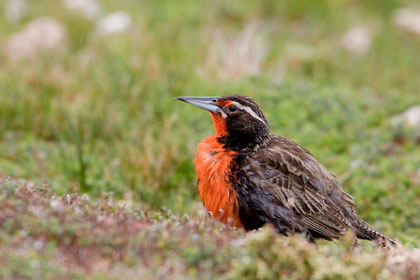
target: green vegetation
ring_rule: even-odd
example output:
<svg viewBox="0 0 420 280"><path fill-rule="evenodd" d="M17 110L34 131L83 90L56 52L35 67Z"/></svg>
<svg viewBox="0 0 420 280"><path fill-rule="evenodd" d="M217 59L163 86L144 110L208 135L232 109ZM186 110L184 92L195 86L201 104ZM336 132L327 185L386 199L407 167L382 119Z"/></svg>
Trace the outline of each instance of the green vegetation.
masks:
<svg viewBox="0 0 420 280"><path fill-rule="evenodd" d="M287 137L303 145L342 182L343 188L355 197L360 215L377 229L409 246L420 246L420 131L391 125L392 117L420 103L418 71L420 63L420 36L406 31L395 23L395 10L413 6L418 2L408 0L358 1L354 0L250 1L192 1L150 0L98 1L103 15L120 10L131 16L131 25L125 32L103 36L94 33L97 22L64 7L63 1L27 1L27 12L19 21L11 22L0 12L0 46L5 45L13 33L21 31L33 20L46 15L62 24L67 32L67 40L59 50L40 52L35 57L12 62L5 52L0 52L0 177L22 178L44 187L37 202L8 181L0 184L1 207L13 207L9 217L1 208L0 242L2 274L24 279L40 268L44 276L73 274L82 278L87 268L75 263L76 269L62 264L76 262L64 251L86 247L87 255L96 254L105 259L93 263L92 277L101 277L101 264L112 272L107 277L121 278L121 272L129 278L139 273L138 263L150 277L162 270L165 275L193 275L229 277L269 278L278 273L294 274L291 278L337 279L330 271L322 272L322 262L344 266L342 279L352 279L351 273L366 273L367 277L382 279L411 271L408 265L393 271L390 255L371 249L353 256L344 248L327 245L316 248L297 239L288 240L273 237L269 229L246 238L243 232L234 232L204 223L197 213L202 207L197 194L193 160L198 141L214 132L207 113L173 100L176 95L221 95L240 93L254 97L262 107L274 133ZM342 37L350 29L361 25L367 32L371 43L366 50L347 51ZM58 200L67 193L73 194L82 212L75 210L74 204L65 202L63 218L48 201L53 192ZM109 229L99 228L98 238L89 235L102 214L112 217ZM111 197L134 204L140 211L103 205ZM37 217L29 207L33 203L49 209L48 219ZM120 222L136 229L126 235L112 226ZM93 202L86 202L73 193L87 193ZM28 270L19 270L23 263L32 264ZM144 211L155 211L153 216L146 217ZM264 255L256 248L266 249L268 256ZM177 215L166 214L162 207ZM177 218L186 214L193 218ZM278 264L268 263L271 258Z"/></svg>
<svg viewBox="0 0 420 280"><path fill-rule="evenodd" d="M389 251L370 246L352 251L351 236L340 243L321 242L317 245L308 243L300 236L287 238L281 237L272 229L267 227L259 231L247 234L241 230L234 231L201 218L185 216L180 218L168 212L146 212L134 207L121 206L108 195L91 202L87 196L74 194L59 197L44 187L34 186L24 181L0 180L0 220L2 227L0 238L0 277L6 279L194 279L416 279L419 275L420 249L401 248Z"/></svg>

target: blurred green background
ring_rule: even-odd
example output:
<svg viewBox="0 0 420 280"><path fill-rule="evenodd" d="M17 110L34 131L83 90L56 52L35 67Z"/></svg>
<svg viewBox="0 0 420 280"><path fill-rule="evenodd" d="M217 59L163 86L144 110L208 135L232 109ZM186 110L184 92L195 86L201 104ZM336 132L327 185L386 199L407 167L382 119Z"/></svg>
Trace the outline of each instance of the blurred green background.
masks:
<svg viewBox="0 0 420 280"><path fill-rule="evenodd" d="M272 133L287 137L303 145L342 182L344 189L355 197L360 215L379 230L404 242L417 243L420 237L420 124L406 125L399 114L420 103L420 27L416 30L413 10L418 1L374 0L229 1L153 0L96 1L1 1L0 35L0 175L26 178L37 183L46 183L60 195L78 188L94 197L110 191L123 200L140 202L144 208L158 209L164 206L179 214L194 213L200 209L193 163L197 142L214 132L211 121L205 112L175 101L173 97L184 95L216 96L238 93L251 96L261 105L271 125Z"/></svg>

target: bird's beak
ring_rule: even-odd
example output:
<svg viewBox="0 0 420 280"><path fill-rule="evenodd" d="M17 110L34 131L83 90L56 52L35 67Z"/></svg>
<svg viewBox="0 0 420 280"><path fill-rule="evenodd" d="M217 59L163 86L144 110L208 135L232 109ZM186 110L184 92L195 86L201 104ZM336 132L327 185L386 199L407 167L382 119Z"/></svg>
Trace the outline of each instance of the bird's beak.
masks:
<svg viewBox="0 0 420 280"><path fill-rule="evenodd" d="M213 113L217 113L221 111L220 107L217 104L219 97L190 97L186 96L184 97L176 97L176 99L183 101L187 103L195 106Z"/></svg>

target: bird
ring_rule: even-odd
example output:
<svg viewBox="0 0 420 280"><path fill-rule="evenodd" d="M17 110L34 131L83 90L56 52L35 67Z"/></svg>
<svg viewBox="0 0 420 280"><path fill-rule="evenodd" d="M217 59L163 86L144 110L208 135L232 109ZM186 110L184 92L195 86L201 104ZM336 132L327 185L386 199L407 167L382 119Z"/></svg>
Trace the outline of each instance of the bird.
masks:
<svg viewBox="0 0 420 280"><path fill-rule="evenodd" d="M256 230L267 224L271 224L279 234L288 236L298 233L303 234L309 241L314 242L319 239L340 240L350 229L357 238L374 241L381 246L395 245L396 242L372 228L369 224L358 216L355 202L352 196L344 191L338 181L323 165L319 163L309 151L300 145L284 137L271 134L269 124L261 109L253 99L246 96L236 94L220 97L201 97L187 96L175 97L179 100L210 112L216 133L204 139L197 145L197 153L194 161L198 190L202 202L210 215L215 219L234 228L242 228L248 231Z"/></svg>

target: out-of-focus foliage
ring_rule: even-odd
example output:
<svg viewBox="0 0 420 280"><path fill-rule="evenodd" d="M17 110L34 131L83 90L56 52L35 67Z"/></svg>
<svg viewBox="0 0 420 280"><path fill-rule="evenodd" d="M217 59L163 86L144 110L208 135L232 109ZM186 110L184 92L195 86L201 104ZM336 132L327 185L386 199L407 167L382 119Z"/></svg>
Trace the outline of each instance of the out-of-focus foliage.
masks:
<svg viewBox="0 0 420 280"><path fill-rule="evenodd" d="M420 275L420 249L404 248L386 250L366 246L363 251L351 248L351 237L339 244L322 242L317 245L308 243L300 236L286 238L278 235L275 231L268 227L256 232L246 234L241 230L234 231L214 223L187 216L180 218L167 211L163 213L139 211L137 207L128 207L108 195L91 202L87 195L71 194L59 196L45 188L22 181L0 179L0 278L5 279L210 279L417 279Z"/></svg>
<svg viewBox="0 0 420 280"><path fill-rule="evenodd" d="M303 145L342 182L344 189L355 197L360 215L377 229L406 244L420 244L420 163L419 126L393 125L393 117L420 103L418 70L420 63L420 37L416 31L416 12L417 1L385 0L381 1L331 0L275 1L183 1L163 0L85 1L7 0L0 2L0 47L0 175L26 178L37 183L48 183L50 189L60 195L78 189L95 199L110 191L117 198L140 202L143 209L158 209L164 205L179 215L196 213L201 207L196 189L196 181L192 161L198 141L214 132L209 116L204 112L172 99L180 95L220 95L239 93L254 97L263 109L274 133L287 137ZM87 9L80 3L90 3Z"/></svg>

